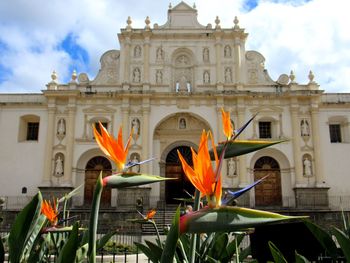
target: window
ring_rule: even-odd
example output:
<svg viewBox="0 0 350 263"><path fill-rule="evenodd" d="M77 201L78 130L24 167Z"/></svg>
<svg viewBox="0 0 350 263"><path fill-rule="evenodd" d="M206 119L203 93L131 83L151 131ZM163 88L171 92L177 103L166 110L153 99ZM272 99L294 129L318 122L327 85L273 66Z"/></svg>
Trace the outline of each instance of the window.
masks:
<svg viewBox="0 0 350 263"><path fill-rule="evenodd" d="M259 137L262 138L272 138L271 129L271 122L259 122Z"/></svg>
<svg viewBox="0 0 350 263"><path fill-rule="evenodd" d="M27 131L26 140L29 141L34 141L38 140L39 124L38 122L28 122L27 125Z"/></svg>
<svg viewBox="0 0 350 263"><path fill-rule="evenodd" d="M21 116L19 124L19 128L18 139L19 142L28 141L38 141L39 137L40 116L30 115L24 115L26 116Z"/></svg>
<svg viewBox="0 0 350 263"><path fill-rule="evenodd" d="M95 122L95 124L94 124L97 131L101 134L101 130L99 124L99 122ZM103 126L104 127L108 130L108 122L101 122L101 123Z"/></svg>
<svg viewBox="0 0 350 263"><path fill-rule="evenodd" d="M330 138L330 142L333 143L340 143L342 142L341 131L341 125L339 124L330 124L329 126Z"/></svg>

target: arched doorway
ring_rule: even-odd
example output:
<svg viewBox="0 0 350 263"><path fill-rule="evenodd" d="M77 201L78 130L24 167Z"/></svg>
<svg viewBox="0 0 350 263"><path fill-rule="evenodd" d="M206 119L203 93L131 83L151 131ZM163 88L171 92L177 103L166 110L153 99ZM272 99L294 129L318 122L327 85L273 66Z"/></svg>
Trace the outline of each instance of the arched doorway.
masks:
<svg viewBox="0 0 350 263"><path fill-rule="evenodd" d="M255 187L255 206L281 206L282 202L281 183L281 177L280 168L278 162L274 159L265 155L264 157L259 158L256 162L254 166L254 181L258 180L265 176L269 174L269 176L262 182Z"/></svg>
<svg viewBox="0 0 350 263"><path fill-rule="evenodd" d="M110 162L107 158L100 156L91 158L86 165L85 169L85 173L84 196L84 205L89 205L92 203L93 195L97 178L102 170L103 177L110 175L112 172L112 167ZM110 206L111 198L111 189L105 188L102 193L101 200L101 206L107 207Z"/></svg>
<svg viewBox="0 0 350 263"><path fill-rule="evenodd" d="M191 148L187 146L178 146L171 150L168 154L166 158L165 177L172 178L179 178L176 180L172 180L166 181L165 190L166 203L171 204L180 203L179 199L184 198L188 198L190 197L187 193L194 195L195 188L188 179L185 174L182 168L178 155L177 151L179 151L185 159L189 165L192 165L192 157Z"/></svg>

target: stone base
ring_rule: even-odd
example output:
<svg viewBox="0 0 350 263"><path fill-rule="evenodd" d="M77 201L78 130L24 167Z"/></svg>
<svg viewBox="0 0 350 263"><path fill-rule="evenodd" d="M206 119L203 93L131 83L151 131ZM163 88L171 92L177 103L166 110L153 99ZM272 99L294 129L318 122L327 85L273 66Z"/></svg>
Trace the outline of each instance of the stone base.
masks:
<svg viewBox="0 0 350 263"><path fill-rule="evenodd" d="M294 188L296 201L296 207L302 209L329 209L328 191L329 189L328 187L320 188L308 187L304 187L306 188Z"/></svg>
<svg viewBox="0 0 350 263"><path fill-rule="evenodd" d="M43 199L48 200L52 200L52 198L60 198L64 196L66 194L72 191L75 188L71 187L59 186L60 187L48 186L42 186L38 187L42 195Z"/></svg>
<svg viewBox="0 0 350 263"><path fill-rule="evenodd" d="M117 200L117 210L137 210L141 212L141 213L145 210L147 211L150 207L150 194L151 188L149 187L142 188L140 187L131 187L133 188L128 188L118 189Z"/></svg>

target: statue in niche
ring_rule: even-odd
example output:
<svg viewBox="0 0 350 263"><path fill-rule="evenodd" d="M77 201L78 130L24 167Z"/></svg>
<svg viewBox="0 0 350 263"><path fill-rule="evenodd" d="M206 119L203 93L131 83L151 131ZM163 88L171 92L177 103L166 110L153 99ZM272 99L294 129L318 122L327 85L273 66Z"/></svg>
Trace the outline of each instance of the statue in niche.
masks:
<svg viewBox="0 0 350 263"><path fill-rule="evenodd" d="M64 172L63 167L63 161L60 155L59 154L55 161L55 176L62 176Z"/></svg>
<svg viewBox="0 0 350 263"><path fill-rule="evenodd" d="M228 176L233 177L236 175L236 163L234 159L235 158L230 158L228 162Z"/></svg>
<svg viewBox="0 0 350 263"><path fill-rule="evenodd" d="M131 126L133 131L133 135L138 136L140 135L140 120L137 118L133 118L132 123L131 121Z"/></svg>
<svg viewBox="0 0 350 263"><path fill-rule="evenodd" d="M188 91L187 82L186 77L184 76L182 76L179 81L178 84L178 91Z"/></svg>
<svg viewBox="0 0 350 263"><path fill-rule="evenodd" d="M156 82L157 84L161 84L163 81L163 75L161 70L157 70L156 75Z"/></svg>
<svg viewBox="0 0 350 263"><path fill-rule="evenodd" d="M141 48L138 44L134 49L134 57L140 57L141 55Z"/></svg>
<svg viewBox="0 0 350 263"><path fill-rule="evenodd" d="M210 76L208 71L205 71L203 75L203 82L206 83L210 83Z"/></svg>
<svg viewBox="0 0 350 263"><path fill-rule="evenodd" d="M225 83L231 83L232 81L232 72L230 68L226 68L225 71Z"/></svg>
<svg viewBox="0 0 350 263"><path fill-rule="evenodd" d="M64 136L66 132L65 126L65 122L64 119L60 119L58 123L57 130L57 134L60 136Z"/></svg>
<svg viewBox="0 0 350 263"><path fill-rule="evenodd" d="M160 46L157 50L156 55L156 59L159 60L163 60L164 58L164 52Z"/></svg>
<svg viewBox="0 0 350 263"><path fill-rule="evenodd" d="M140 158L138 154L139 153L133 153L131 156L130 162L133 163L138 163L140 162ZM132 167L131 166L131 171L137 173L141 172L140 171L140 165L136 165Z"/></svg>
<svg viewBox="0 0 350 263"><path fill-rule="evenodd" d="M186 120L183 118L182 117L179 121L179 129L186 129Z"/></svg>
<svg viewBox="0 0 350 263"><path fill-rule="evenodd" d="M301 123L301 136L309 136L310 134L309 124L307 120L302 120Z"/></svg>
<svg viewBox="0 0 350 263"><path fill-rule="evenodd" d="M224 49L224 57L229 58L227 57L231 57L231 47L227 45L226 45Z"/></svg>
<svg viewBox="0 0 350 263"><path fill-rule="evenodd" d="M311 177L312 175L311 162L308 157L305 157L304 162L303 160L304 170L304 176L307 177Z"/></svg>
<svg viewBox="0 0 350 263"><path fill-rule="evenodd" d="M209 49L208 48L204 48L203 51L203 60L204 62L208 62L209 60Z"/></svg>
<svg viewBox="0 0 350 263"><path fill-rule="evenodd" d="M140 74L141 76L140 70L139 68L135 68L133 72L133 82L138 83L140 82L140 76L141 78Z"/></svg>

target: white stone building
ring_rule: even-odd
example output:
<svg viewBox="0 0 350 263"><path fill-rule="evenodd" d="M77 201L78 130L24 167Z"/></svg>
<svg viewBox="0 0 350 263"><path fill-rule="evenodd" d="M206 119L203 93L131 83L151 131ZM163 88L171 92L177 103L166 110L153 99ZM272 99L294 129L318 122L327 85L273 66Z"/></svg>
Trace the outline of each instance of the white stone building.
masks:
<svg viewBox="0 0 350 263"><path fill-rule="evenodd" d="M94 181L102 168L107 175L117 167L103 156L94 140L91 127L100 120L114 136L122 124L125 137L134 126L133 142L129 152L131 160L155 157L155 161L134 169L141 172L170 177L179 177L177 181L130 189L105 191L102 202L105 207L121 207L134 204L141 196L147 206L174 203L174 198L186 196L185 191L192 190L182 172L177 159L176 148L190 157L189 146L196 148L202 129L211 130L217 141L223 138L221 126L221 107L230 111L234 125L238 128L254 114L259 112L254 121L239 138L246 139L287 140L285 142L260 151L226 161L223 170L224 188L236 189L243 187L269 172L273 175L245 197L243 204L254 207L265 206L287 208L309 207L336 209L348 206L350 183L349 177L350 165L347 154L350 150L349 120L350 116L350 95L341 93L335 94L323 93L310 70L308 84L298 84L293 73L283 74L276 80L271 79L264 65L265 58L259 52L244 49L248 36L235 17L232 28L221 28L219 19L215 19L215 25L200 25L197 20L197 10L182 2L168 10L168 21L163 25L152 25L147 16L144 28L133 28L131 18L118 35L121 50L110 50L102 55L100 71L94 79L89 79L86 73L73 73L70 83L59 83L56 73L52 73L52 79L40 94L0 94L0 166L0 196L5 198L7 208L15 207L41 189L45 195L63 193L84 183L83 189L74 202L75 207L91 203Z"/></svg>

